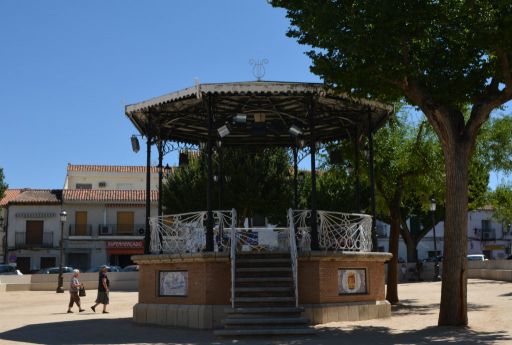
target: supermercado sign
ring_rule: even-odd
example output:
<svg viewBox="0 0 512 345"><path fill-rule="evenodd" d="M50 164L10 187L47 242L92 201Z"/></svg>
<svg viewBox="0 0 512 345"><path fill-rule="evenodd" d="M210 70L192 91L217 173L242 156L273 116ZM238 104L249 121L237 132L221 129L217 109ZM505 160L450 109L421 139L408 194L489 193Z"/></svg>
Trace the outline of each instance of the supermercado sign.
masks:
<svg viewBox="0 0 512 345"><path fill-rule="evenodd" d="M144 242L142 241L107 241L107 248L111 249L112 248L132 249L136 249L143 248L144 246Z"/></svg>

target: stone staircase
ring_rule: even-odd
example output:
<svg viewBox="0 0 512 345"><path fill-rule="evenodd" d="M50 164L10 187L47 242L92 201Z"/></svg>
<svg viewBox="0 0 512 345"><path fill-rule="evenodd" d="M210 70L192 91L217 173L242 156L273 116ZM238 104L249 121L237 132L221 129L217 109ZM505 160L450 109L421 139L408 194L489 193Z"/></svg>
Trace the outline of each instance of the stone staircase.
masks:
<svg viewBox="0 0 512 345"><path fill-rule="evenodd" d="M218 336L242 336L265 335L307 335L314 334L314 329L309 326L309 320L300 316L303 309L295 306L295 290L290 255L289 253L242 253L237 255L236 264L235 295L235 307L226 309L228 317L223 320L224 328L213 332Z"/></svg>

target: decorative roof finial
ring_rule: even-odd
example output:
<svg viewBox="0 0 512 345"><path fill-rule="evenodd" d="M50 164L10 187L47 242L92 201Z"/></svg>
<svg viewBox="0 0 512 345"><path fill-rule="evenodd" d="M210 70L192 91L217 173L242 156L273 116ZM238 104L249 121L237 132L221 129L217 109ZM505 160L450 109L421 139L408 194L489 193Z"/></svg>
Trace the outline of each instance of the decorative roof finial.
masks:
<svg viewBox="0 0 512 345"><path fill-rule="evenodd" d="M250 59L249 63L254 66L252 71L255 78L256 76L257 81L261 81L261 79L265 74L265 69L264 64L268 64L269 60L265 58L260 60Z"/></svg>

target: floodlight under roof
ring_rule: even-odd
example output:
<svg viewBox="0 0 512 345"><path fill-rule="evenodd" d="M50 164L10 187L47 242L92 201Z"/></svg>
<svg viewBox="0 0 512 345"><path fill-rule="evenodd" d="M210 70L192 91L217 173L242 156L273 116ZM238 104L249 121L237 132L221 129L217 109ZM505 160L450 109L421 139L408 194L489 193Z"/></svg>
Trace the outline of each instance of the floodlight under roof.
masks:
<svg viewBox="0 0 512 345"><path fill-rule="evenodd" d="M233 122L238 124L242 124L246 123L247 119L247 115L242 113L239 113L235 115L232 120L233 120Z"/></svg>
<svg viewBox="0 0 512 345"><path fill-rule="evenodd" d="M303 132L301 128L294 124L292 124L289 129L288 131L291 135L296 136L301 135Z"/></svg>
<svg viewBox="0 0 512 345"><path fill-rule="evenodd" d="M217 129L219 136L222 138L230 134L230 131L227 125L223 125Z"/></svg>

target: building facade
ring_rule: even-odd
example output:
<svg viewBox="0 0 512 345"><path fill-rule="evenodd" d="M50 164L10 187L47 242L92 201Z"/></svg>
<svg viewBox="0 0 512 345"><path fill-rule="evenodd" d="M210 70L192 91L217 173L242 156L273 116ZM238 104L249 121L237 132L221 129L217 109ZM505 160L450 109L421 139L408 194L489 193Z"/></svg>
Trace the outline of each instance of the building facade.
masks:
<svg viewBox="0 0 512 345"><path fill-rule="evenodd" d="M131 255L144 253L144 241L146 208L146 167L142 166L72 165L68 164L67 173L64 185L62 206L68 214L67 229L67 238L65 242L66 265L83 269L98 266L105 264L116 265L123 267L132 264ZM158 191L158 168L151 167L150 185L151 215L157 215Z"/></svg>
<svg viewBox="0 0 512 345"><path fill-rule="evenodd" d="M483 254L489 259L505 259L512 254L512 234L511 225L498 222L493 218L493 211L492 207L486 207L468 212L468 226L467 230L468 242L468 254ZM434 247L441 256L444 251L444 222L440 222L435 224L435 238L434 231L430 230L418 243L417 248L418 259L423 260L433 257L435 253ZM390 228L388 224L377 222L377 228L378 242L380 251L388 251L389 245L389 234ZM399 246L399 259L407 260L407 249L404 241L400 237Z"/></svg>
<svg viewBox="0 0 512 345"><path fill-rule="evenodd" d="M8 190L3 200L5 217L4 222L6 231L5 242L6 248L4 261L14 265L24 274L34 271L40 268L55 266L58 262L61 225L59 216L62 202L62 190L46 190L23 189L19 190Z"/></svg>
<svg viewBox="0 0 512 345"><path fill-rule="evenodd" d="M2 229L6 236L0 233L2 261L15 265L23 273L29 273L44 268L58 266L60 262L60 249L61 229L63 233L63 264L84 270L105 264L124 266L131 264L131 255L144 253L144 241L146 209L146 166L73 165L69 163L63 190L8 189L0 202L1 212L4 218ZM152 167L150 173L150 211L152 216L157 215L158 191L158 168ZM60 211L66 211L67 219L65 223L60 222Z"/></svg>

